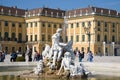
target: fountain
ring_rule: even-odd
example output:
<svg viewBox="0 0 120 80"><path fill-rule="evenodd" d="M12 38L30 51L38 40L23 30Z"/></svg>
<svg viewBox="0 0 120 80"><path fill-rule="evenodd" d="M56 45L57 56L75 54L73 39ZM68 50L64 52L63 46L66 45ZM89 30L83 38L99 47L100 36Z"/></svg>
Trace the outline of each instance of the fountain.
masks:
<svg viewBox="0 0 120 80"><path fill-rule="evenodd" d="M34 76L38 77L42 77L57 78L66 78L75 77L84 78L82 77L86 78L89 72L85 68L83 64L75 61L74 59L75 57L73 52L72 47L73 42L71 41L70 41L67 43L63 43L59 42L61 31L62 33L62 29L60 28L59 27L54 35L53 33L52 40L52 44L51 48L47 43L45 46L45 50L42 52L43 60L41 60L37 63L37 67L34 68L33 71L29 72L31 73L19 75L22 77L36 77Z"/></svg>

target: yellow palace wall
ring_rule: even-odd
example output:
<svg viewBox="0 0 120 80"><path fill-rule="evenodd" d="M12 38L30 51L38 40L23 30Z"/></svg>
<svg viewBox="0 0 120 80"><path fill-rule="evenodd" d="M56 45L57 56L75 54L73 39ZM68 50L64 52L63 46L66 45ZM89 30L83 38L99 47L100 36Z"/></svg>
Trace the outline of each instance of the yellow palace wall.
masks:
<svg viewBox="0 0 120 80"><path fill-rule="evenodd" d="M24 44L26 40L26 36L24 35L26 35L26 31L25 26L24 18L20 17L9 16L5 15L0 15L0 29L1 35L2 41L1 39L2 50L7 50L7 53L10 53L12 50L13 47L15 51L20 50L21 48L21 52L25 51L25 47ZM22 36L22 38L21 42L18 42L18 36L19 32ZM5 32L9 33L8 34L8 38L4 41L5 36ZM16 41L15 39L12 39L12 33L16 33L15 34ZM8 25L9 26L5 26L5 21ZM9 37L9 41L8 39Z"/></svg>
<svg viewBox="0 0 120 80"><path fill-rule="evenodd" d="M27 44L32 46L34 49L32 50L36 50L41 53L45 46L45 44L49 44L51 47L51 42L52 40L51 39L52 35L56 32L57 28L61 26L62 29L63 25L62 27L63 21L63 19L59 18L54 18L42 16L37 16L39 17L34 17L26 18L26 23L28 24L27 31L28 40ZM33 37L33 38L31 41L30 38L31 38L30 35L34 36ZM37 35L37 39L35 42L35 35ZM31 28L31 22L33 24ZM35 23L37 23L37 26L35 26ZM55 24L56 26L57 27L54 26ZM44 37L44 41L43 39Z"/></svg>
<svg viewBox="0 0 120 80"><path fill-rule="evenodd" d="M68 41L71 40L71 36L73 36L73 49L74 51L77 47L80 51L84 50L82 49L83 47L86 54L88 50L87 48L89 43L88 40L88 35L86 35L84 28L86 25L86 27L88 26L88 22L92 23L91 24L90 32L91 36L90 45L90 50L95 54L97 54L99 50L98 48L100 48L102 54L103 52L103 46L104 36L107 35L107 42L112 42L112 35L116 36L115 37L115 42L119 42L120 40L120 28L119 30L120 24L120 18L112 17L105 16L89 15L91 16L87 15L85 16L75 17L67 18L67 23L68 25L66 30L68 38ZM115 23L115 32L112 32L112 23ZM107 32L104 31L104 27L106 21L107 25ZM97 41L97 37L98 33L100 36L100 41ZM107 45L111 45L109 44L107 44L106 47L110 52L110 47ZM82 41L82 35L86 36L85 37L85 39L86 40ZM79 40L77 42L77 37L76 39L77 34L79 36ZM83 21L85 23L85 26L83 26L82 25ZM100 25L99 27L98 25L98 21L100 21ZM119 45L116 45L119 49L120 47ZM98 28L100 27L100 31L98 31ZM113 55L111 54L109 53L109 55ZM73 25L73 27L70 26ZM79 26L76 25L78 24Z"/></svg>

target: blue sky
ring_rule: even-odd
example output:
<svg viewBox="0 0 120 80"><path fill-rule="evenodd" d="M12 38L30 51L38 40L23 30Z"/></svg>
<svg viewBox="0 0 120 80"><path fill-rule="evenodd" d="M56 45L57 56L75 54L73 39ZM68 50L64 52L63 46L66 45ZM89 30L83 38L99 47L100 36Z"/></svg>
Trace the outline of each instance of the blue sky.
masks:
<svg viewBox="0 0 120 80"><path fill-rule="evenodd" d="M92 5L92 6L104 8L116 10L119 12L120 12L120 0L0 0L0 5L11 6L17 6L18 8L27 9L40 8L44 6L52 8L59 8L64 10L68 10L72 9L81 8L88 7L88 5Z"/></svg>

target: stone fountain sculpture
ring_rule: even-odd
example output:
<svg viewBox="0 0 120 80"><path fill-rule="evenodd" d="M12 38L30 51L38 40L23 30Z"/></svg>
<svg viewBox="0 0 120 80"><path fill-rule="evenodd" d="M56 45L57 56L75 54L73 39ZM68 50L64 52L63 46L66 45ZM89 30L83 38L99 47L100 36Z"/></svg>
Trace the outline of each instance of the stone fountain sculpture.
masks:
<svg viewBox="0 0 120 80"><path fill-rule="evenodd" d="M28 62L29 60L29 55L28 57L29 53L30 50L28 45L27 44L27 49L25 55L25 61Z"/></svg>
<svg viewBox="0 0 120 80"><path fill-rule="evenodd" d="M74 55L72 48L72 46L73 42L71 41L70 41L67 43L63 43L59 42L60 40L60 35L62 31L61 27L60 29L59 27L54 35L53 33L52 40L52 44L51 48L47 43L45 46L45 50L42 52L43 60L40 60L38 63L36 68L33 69L34 73L38 75L40 73L41 75L39 76L43 76L43 74L47 74L45 75L53 77L52 76L58 77L56 76L63 76L67 77L74 76L86 76L87 71L88 72L83 65L84 64L82 64L78 62L76 63L77 62L73 59L75 58Z"/></svg>

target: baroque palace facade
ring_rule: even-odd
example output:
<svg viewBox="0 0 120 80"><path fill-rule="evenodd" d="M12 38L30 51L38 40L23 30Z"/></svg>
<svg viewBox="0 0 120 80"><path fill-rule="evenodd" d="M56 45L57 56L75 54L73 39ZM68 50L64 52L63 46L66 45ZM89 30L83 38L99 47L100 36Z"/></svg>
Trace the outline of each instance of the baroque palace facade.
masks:
<svg viewBox="0 0 120 80"><path fill-rule="evenodd" d="M87 54L87 51L91 50L94 54L105 55L120 55L120 13L119 13L115 10L106 9L104 8L100 8L88 6L87 8L83 8L65 11L60 9L54 9L48 8L42 7L44 8L38 8L29 10L19 9L16 7L12 7L0 6L0 43L2 47L2 50L6 50L9 53L13 50L21 52L25 52L26 50L26 46L29 45L29 46L33 51L36 50L41 53L45 46L45 44L47 44L51 45L51 38L52 36L56 31L59 27L63 29L63 32L61 36L61 41L66 42L70 41L71 39L73 42L73 50L78 49L81 51L85 51Z"/></svg>

